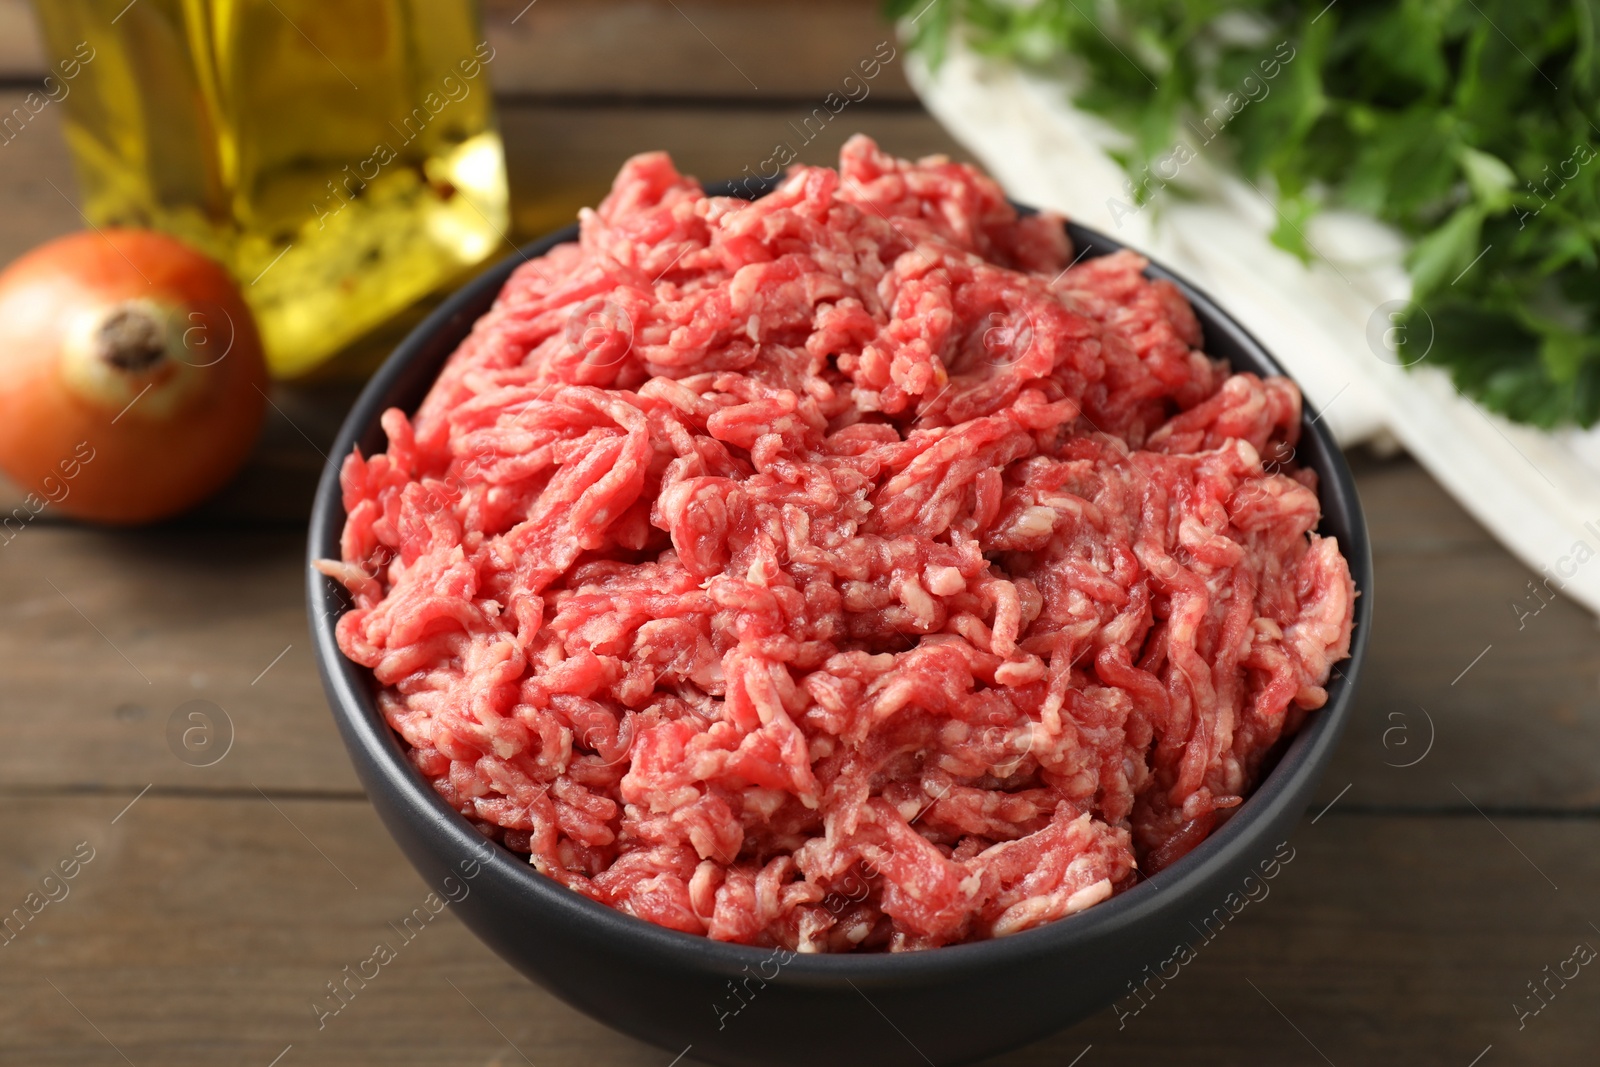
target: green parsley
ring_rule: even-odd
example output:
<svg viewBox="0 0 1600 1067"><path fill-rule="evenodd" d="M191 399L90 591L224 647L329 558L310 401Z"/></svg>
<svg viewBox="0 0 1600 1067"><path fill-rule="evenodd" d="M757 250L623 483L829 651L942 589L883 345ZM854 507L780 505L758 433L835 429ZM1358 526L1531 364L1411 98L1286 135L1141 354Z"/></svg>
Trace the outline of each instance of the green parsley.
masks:
<svg viewBox="0 0 1600 1067"><path fill-rule="evenodd" d="M1411 318L1424 308L1435 336L1425 361L1448 369L1458 389L1514 419L1543 426L1595 423L1600 416L1600 104L1597 98L1597 1L1589 0L1334 0L1332 4L1195 0L933 0L889 0L892 17L916 17L915 44L935 63L952 31L982 53L1048 72L1065 70L1064 55L1083 73L1073 103L1125 129L1134 146L1119 159L1131 176L1145 176L1228 98L1266 77L1262 65L1286 41L1294 56L1272 75L1270 91L1237 108L1206 152L1221 152L1241 174L1276 185L1282 219L1273 242L1308 259L1303 221L1325 205L1361 210L1397 227L1413 241L1407 265L1415 290ZM1136 196L1161 184L1135 180Z"/></svg>

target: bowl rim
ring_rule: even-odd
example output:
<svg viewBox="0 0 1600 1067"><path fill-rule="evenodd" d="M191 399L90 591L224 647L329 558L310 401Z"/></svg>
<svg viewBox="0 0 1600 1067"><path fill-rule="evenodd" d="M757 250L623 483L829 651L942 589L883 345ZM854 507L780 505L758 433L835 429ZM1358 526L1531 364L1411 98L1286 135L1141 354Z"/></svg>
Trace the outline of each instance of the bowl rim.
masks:
<svg viewBox="0 0 1600 1067"><path fill-rule="evenodd" d="M334 716L353 758L357 748L407 814L461 856L475 856L487 871L557 918L591 927L594 937L610 939L662 959L730 974L772 955L773 949L719 941L662 927L592 900L549 879L502 845L488 841L438 795L410 764L401 741L376 708L370 671L343 657L333 634L346 593L313 566L318 559L336 559L345 518L338 476L344 458L374 431L394 392L415 386L413 362L447 331L458 335L427 372L422 395L516 267L577 236L576 223L520 247L462 286L408 334L364 387L330 447L312 509L307 549L307 607L315 655ZM1276 763L1226 822L1173 864L1093 907L1013 935L902 953L795 953L783 970L800 984L936 982L985 966L1018 964L1100 941L1198 895L1245 853L1263 846L1248 831L1268 825L1325 766L1349 719L1371 627L1372 569L1370 540L1349 465L1320 418L1302 410L1300 441L1315 443L1315 455L1305 463L1319 472L1322 515L1343 514L1349 543L1340 542L1357 590L1350 655L1336 666L1325 706L1309 714ZM1209 296L1181 276L1151 260L1145 276L1169 280L1181 290L1205 328L1207 349L1221 332L1271 374L1289 377L1263 346ZM1099 257L1126 247L1110 237L1067 220L1067 232L1081 258ZM730 181L705 185L708 194L751 198L772 186Z"/></svg>

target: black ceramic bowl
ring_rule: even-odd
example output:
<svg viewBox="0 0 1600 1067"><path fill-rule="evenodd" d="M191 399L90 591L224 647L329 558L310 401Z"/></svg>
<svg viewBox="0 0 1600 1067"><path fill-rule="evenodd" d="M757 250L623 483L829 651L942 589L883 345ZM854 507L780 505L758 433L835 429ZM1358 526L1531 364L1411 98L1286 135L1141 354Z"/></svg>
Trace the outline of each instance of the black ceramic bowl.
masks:
<svg viewBox="0 0 1600 1067"><path fill-rule="evenodd" d="M1322 423L1303 424L1298 460L1319 474L1323 532L1337 537L1360 591L1351 656L1329 687L1329 701L1282 750L1275 766L1227 823L1174 865L1121 894L1074 916L1003 939L896 955L798 956L728 944L655 927L582 897L537 874L523 858L485 840L408 765L401 743L377 712L371 673L343 658L334 640L334 621L347 600L334 583L310 571L308 604L318 663L336 720L365 789L386 825L415 867L467 926L513 966L581 1011L668 1052L724 1065L957 1065L1034 1041L1130 995L1129 981L1197 939L1194 931L1233 893L1242 894L1302 816L1348 718L1369 629L1372 571L1365 525L1349 470ZM339 463L356 446L368 455L386 446L378 417L389 406L414 411L444 363L519 263L576 236L573 226L544 238L489 270L449 299L402 343L361 394L330 452L311 518L308 558L337 558L344 513L337 479ZM1170 279L1185 293L1203 326L1207 353L1262 375L1283 373L1257 341L1194 286L1153 265L1148 274ZM1101 235L1069 223L1072 242L1091 257L1122 247Z"/></svg>

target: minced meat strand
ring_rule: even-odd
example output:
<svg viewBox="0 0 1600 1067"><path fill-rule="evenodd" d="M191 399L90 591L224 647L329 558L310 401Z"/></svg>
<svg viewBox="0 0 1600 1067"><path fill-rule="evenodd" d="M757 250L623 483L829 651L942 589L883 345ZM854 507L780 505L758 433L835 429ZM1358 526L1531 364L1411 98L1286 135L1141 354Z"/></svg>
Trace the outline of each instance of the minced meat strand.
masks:
<svg viewBox="0 0 1600 1067"><path fill-rule="evenodd" d="M1202 353L1199 324L1181 293L1128 251L1075 263L1059 217L1019 217L989 178L941 158L904 163L860 136L845 145L838 170L798 165L776 190L753 202L707 195L659 152L630 159L599 209L582 212L580 238L520 267L445 367L415 416L386 411L387 451L344 459L342 561L322 564L354 597L336 630L344 654L375 672L379 705L419 771L448 803L560 884L646 921L712 938L800 951L911 950L1015 933L1090 907L1192 849L1250 791L1269 749L1323 702L1331 665L1348 654L1355 589L1336 542L1319 536L1315 475L1293 463L1302 399L1290 381L1236 373Z"/></svg>

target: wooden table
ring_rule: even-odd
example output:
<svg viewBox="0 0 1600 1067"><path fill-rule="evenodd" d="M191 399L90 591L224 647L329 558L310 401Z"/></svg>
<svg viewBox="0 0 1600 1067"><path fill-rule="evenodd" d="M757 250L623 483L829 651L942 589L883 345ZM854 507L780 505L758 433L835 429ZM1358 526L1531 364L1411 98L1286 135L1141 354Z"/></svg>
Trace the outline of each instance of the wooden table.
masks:
<svg viewBox="0 0 1600 1067"><path fill-rule="evenodd" d="M524 981L446 914L319 1032L312 1003L344 966L360 960L427 892L373 816L334 732L309 654L301 591L304 521L316 471L355 386L339 377L276 391L273 419L249 468L225 494L187 519L140 531L107 531L42 517L0 550L0 915L48 889L57 896L0 950L0 1063L26 1065L596 1064L666 1067L672 1056L606 1030ZM1134 1064L1538 1064L1595 1062L1600 1041L1600 974L1585 969L1519 1025L1516 1006L1583 941L1600 947L1600 646L1591 617L1560 598L1520 625L1514 610L1532 577L1409 460L1354 456L1375 547L1378 595L1372 650L1354 724L1294 840L1295 861L1135 1018L1105 1012L1051 1039L991 1061L1009 1067ZM665 146L689 172L713 179L752 166L888 35L871 2L717 2L518 0L489 6L519 238L535 234L597 198L625 154ZM79 225L57 108L48 108L0 153L0 260ZM828 162L847 131L867 130L897 153L961 152L915 103L896 63L802 155ZM16 0L0 2L0 111L9 111L36 80L41 63ZM197 699L231 729L231 749L210 767L179 761L167 735ZM92 856L67 883L41 881L75 853Z"/></svg>

